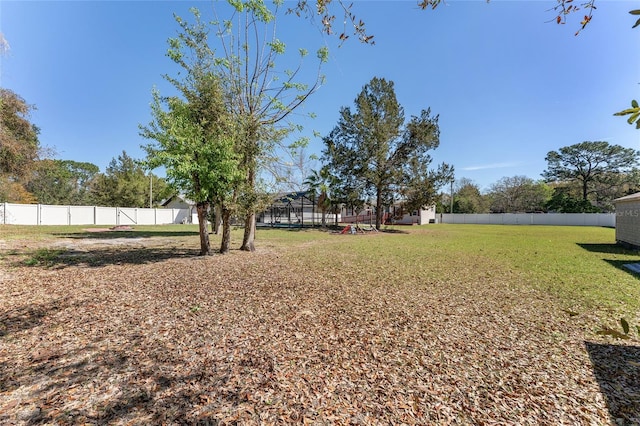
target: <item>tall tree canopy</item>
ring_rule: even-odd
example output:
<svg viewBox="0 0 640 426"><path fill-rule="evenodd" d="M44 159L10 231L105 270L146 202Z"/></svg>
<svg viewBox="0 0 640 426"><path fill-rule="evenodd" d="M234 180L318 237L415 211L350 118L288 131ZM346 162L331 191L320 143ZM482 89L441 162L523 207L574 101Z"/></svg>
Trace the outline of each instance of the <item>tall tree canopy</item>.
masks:
<svg viewBox="0 0 640 426"><path fill-rule="evenodd" d="M172 43L171 57L187 72L184 80L166 77L180 92L182 97L162 98L154 91L152 107L153 122L141 129L143 136L157 142L145 146L147 153L147 163L150 167L165 166L171 183L196 202L200 234L201 255L211 254L208 230L206 224L211 202L219 205L223 213L223 235L220 253L228 253L230 246L230 217L234 201L233 193L241 179L237 154L234 148L232 125L224 104L224 98L219 79L213 71L213 54L203 40L190 39L188 34L181 34L186 45ZM193 57L187 57L188 52L193 52Z"/></svg>
<svg viewBox="0 0 640 426"><path fill-rule="evenodd" d="M112 159L106 169L105 173L96 175L91 184L91 192L96 204L104 206L123 207L148 207L150 190L153 190L152 203L156 203L167 197L169 190L164 180L151 175L147 177L146 170L141 161L135 159L129 156L125 150L118 157ZM149 182L153 178L153 185Z"/></svg>
<svg viewBox="0 0 640 426"><path fill-rule="evenodd" d="M45 159L37 162L26 187L36 198L38 202L42 204L65 205L90 205L95 204L90 192L90 185L100 169L95 164L70 160L59 160Z"/></svg>
<svg viewBox="0 0 640 426"><path fill-rule="evenodd" d="M602 211L588 200L583 200L580 195L576 195L573 186L562 185L554 187L551 198L546 203L545 207L548 211L560 213L596 213Z"/></svg>
<svg viewBox="0 0 640 426"><path fill-rule="evenodd" d="M471 180L467 178L462 178L458 180L457 179L455 184L453 213L486 213L489 211L485 197L481 194L480 187Z"/></svg>
<svg viewBox="0 0 640 426"><path fill-rule="evenodd" d="M300 62L295 69L277 69L276 60L286 53L286 44L277 38L276 23L282 2L274 1L271 7L267 7L264 1L229 1L235 11L229 20L215 21L220 46L225 55L219 58L219 70L228 103L227 108L236 124L236 150L240 156L240 165L245 177L245 184L239 188L239 200L245 211L245 224L242 250L254 251L256 211L261 204L257 186L260 171L264 164L272 159L274 150L287 135L298 129L297 125L289 120L290 114L300 106L322 83L321 65L326 61L328 53L325 47L317 49L317 72L311 81L300 81L302 61L308 54L307 50L299 50ZM294 149L300 147L295 144L289 148Z"/></svg>
<svg viewBox="0 0 640 426"><path fill-rule="evenodd" d="M582 201L589 200L590 193L595 198L602 194L603 188L622 183L620 178L624 176L633 176L640 158L640 152L630 148L626 148L619 145L612 145L605 141L587 141L564 147L557 151L551 151L546 155L547 168L542 175L548 182L555 182L567 184L576 183L580 185Z"/></svg>
<svg viewBox="0 0 640 426"><path fill-rule="evenodd" d="M388 206L395 200L401 198L413 209L427 205L435 200L436 188L444 175L451 169L443 164L438 172L427 169L432 160L428 152L439 145L438 117L431 116L430 110L423 110L419 116L413 116L406 124L403 109L396 99L393 82L375 77L365 86L355 100L355 112L348 107L341 108L338 124L324 140L323 159L331 173L336 177L344 197L353 200L374 198L376 208L376 227L380 229L384 205Z"/></svg>
<svg viewBox="0 0 640 426"><path fill-rule="evenodd" d="M181 138L183 146L179 147L173 142L161 142L159 149L150 151L153 157L161 153L164 162L173 161L172 168L180 171L172 176L191 190L200 189L197 197L205 207L209 199L217 203L226 201L226 207L237 206L245 215L245 230L241 250L254 251L256 212L263 197L258 187L260 173L266 163L273 159L275 148L298 126L288 121L288 116L306 100L319 86L323 78L319 71L310 83L299 82L300 63L297 68L289 70L276 70L276 59L286 53L286 44L276 37L276 19L281 2L275 0L270 8L264 1L239 1L228 0L228 8L213 6L214 20L204 21L198 9L192 9L195 21L191 23L176 16L181 31L177 37L169 40L170 46L168 56L186 71L185 80L166 77L180 92L186 103L175 99L168 101L169 113L160 109L160 99L156 100L154 108L156 128L149 128L146 136L157 140ZM186 161L185 143L198 158L189 167L176 165ZM319 65L327 59L326 49L319 49L318 56ZM218 15L219 10L230 10L230 16L221 19ZM222 208L222 216L230 216L231 210ZM307 55L307 50L300 50L301 59ZM227 233L223 231L223 253ZM210 40L209 34L216 34L217 40ZM243 179L236 179L234 170L240 174ZM229 195L228 185L234 187Z"/></svg>
<svg viewBox="0 0 640 426"><path fill-rule="evenodd" d="M490 208L493 213L512 213L538 211L543 211L547 202L551 196L552 190L543 182L537 182L530 178L525 176L515 176L511 177L504 177L493 184L491 186L488 196L490 200Z"/></svg>
<svg viewBox="0 0 640 426"><path fill-rule="evenodd" d="M217 16L217 9L223 9L214 7L214 19L208 23L203 22L198 11L193 9L195 21L192 25L177 16L182 32L177 38L170 40L171 48L168 55L178 63L184 60L183 47L190 49L206 46L213 64L213 74L219 79L226 111L229 115L233 133L234 149L238 156L239 168L244 178L243 184L235 187L234 196L245 215L245 228L241 250L254 251L256 212L264 195L259 189L259 177L266 164L273 159L276 147L281 146L284 138L299 127L289 120L290 114L295 110L321 85L323 78L320 72L320 65L326 61L328 53L325 47L317 51L318 71L309 81L301 81L302 60L309 54L304 48L299 51L300 61L295 69L278 69L276 63L278 58L286 53L286 44L277 38L276 21L282 1L274 1L270 7L263 1L253 1L229 0L231 15L222 19ZM215 45L207 38L210 33L216 34L218 40ZM291 148L300 148L295 143Z"/></svg>
<svg viewBox="0 0 640 426"><path fill-rule="evenodd" d="M21 177L28 174L31 165L37 160L40 146L38 139L39 129L29 121L30 113L34 107L26 103L24 99L11 90L0 88L0 174L17 177Z"/></svg>

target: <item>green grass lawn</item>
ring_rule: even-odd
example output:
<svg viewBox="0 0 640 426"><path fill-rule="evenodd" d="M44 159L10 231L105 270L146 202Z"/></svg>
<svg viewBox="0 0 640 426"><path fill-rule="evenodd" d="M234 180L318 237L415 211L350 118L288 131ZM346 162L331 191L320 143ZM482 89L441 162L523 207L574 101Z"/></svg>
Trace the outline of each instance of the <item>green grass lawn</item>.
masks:
<svg viewBox="0 0 640 426"><path fill-rule="evenodd" d="M518 282L550 293L563 299L568 303L634 311L640 308L640 279L623 267L624 263L640 261L639 253L615 245L615 230L610 228L547 226L440 225L430 233L428 227L424 230L431 238L430 250L422 250L425 255L431 254L436 262L444 262L453 257L458 257L465 262L477 263L483 273L491 274L494 268L512 271ZM422 234L418 233L410 237L411 251L420 252Z"/></svg>
<svg viewBox="0 0 640 426"><path fill-rule="evenodd" d="M308 264L336 270L344 269L346 273L362 279L390 283L408 281L449 281L453 290L458 284L491 279L501 275L506 286L524 286L546 292L559 299L569 309L601 309L621 314L635 316L640 308L640 278L623 267L625 263L640 262L640 253L615 245L615 230L611 228L556 226L460 225L437 224L418 227L395 227L396 233L363 236L335 235L311 231L293 232L271 230L258 232L259 244L288 244L305 240L318 242L307 247L300 255L305 257Z"/></svg>

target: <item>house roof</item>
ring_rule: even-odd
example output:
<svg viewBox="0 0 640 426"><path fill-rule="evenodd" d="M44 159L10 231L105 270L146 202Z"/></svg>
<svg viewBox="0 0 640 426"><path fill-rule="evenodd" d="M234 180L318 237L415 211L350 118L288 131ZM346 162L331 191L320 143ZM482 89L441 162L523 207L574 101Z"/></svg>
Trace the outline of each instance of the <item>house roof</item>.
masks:
<svg viewBox="0 0 640 426"><path fill-rule="evenodd" d="M629 195L613 200L614 203L621 202L626 202L640 200L640 192Z"/></svg>
<svg viewBox="0 0 640 426"><path fill-rule="evenodd" d="M312 191L298 191L294 192L281 192L274 194L273 199L274 201L278 201L285 202L290 201L297 200L304 197L308 199Z"/></svg>
<svg viewBox="0 0 640 426"><path fill-rule="evenodd" d="M168 205L171 202L175 200L183 201L185 203L191 206L197 204L193 201L185 197L185 195L181 194L175 194L167 199L163 202L161 204L163 207Z"/></svg>

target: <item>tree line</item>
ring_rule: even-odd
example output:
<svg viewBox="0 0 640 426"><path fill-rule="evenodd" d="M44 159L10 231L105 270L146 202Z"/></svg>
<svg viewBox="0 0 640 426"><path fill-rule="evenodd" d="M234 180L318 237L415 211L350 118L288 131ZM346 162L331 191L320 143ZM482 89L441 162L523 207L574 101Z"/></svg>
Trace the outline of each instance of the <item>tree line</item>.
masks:
<svg viewBox="0 0 640 426"><path fill-rule="evenodd" d="M9 89L0 88L0 202L8 202L29 204L34 203L57 205L94 205L120 207L145 207L156 206L170 195L172 190L165 179L148 172L142 161L130 157L125 151L111 160L105 171L101 173L98 166L93 163L62 159L53 159L53 150L39 143L39 128L30 121L30 114L34 107L30 105L20 96Z"/></svg>
<svg viewBox="0 0 640 426"><path fill-rule="evenodd" d="M549 152L546 157L547 168L542 174L543 179L535 180L526 176L505 177L492 184L487 191L482 192L477 184L466 178L457 180L450 191L442 194L438 204L438 211L448 213L453 209L453 213L505 213L538 212L578 213L611 212L614 208L612 201L617 198L640 191L640 172L638 168L640 152L604 141L586 141Z"/></svg>

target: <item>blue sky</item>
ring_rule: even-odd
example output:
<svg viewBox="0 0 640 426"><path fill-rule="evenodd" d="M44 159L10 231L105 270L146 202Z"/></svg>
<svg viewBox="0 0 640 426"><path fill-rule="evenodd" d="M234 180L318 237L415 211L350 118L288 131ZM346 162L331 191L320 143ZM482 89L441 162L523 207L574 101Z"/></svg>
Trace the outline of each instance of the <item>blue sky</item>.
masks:
<svg viewBox="0 0 640 426"><path fill-rule="evenodd" d="M631 30L634 20L628 11L639 6L637 1L599 0L592 23L576 37L580 16L573 16L565 26L547 22L554 18L549 1L448 1L435 10L420 11L413 1L355 1L354 11L375 37L375 46L362 45L353 38L338 48L335 39L323 37L310 22L289 16L281 19L279 37L295 57L299 46L313 51L326 43L330 48L330 61L322 68L327 81L309 100L303 110L317 114L315 121L301 120L309 137L314 130L325 136L336 124L340 106L351 106L358 92L374 75L395 81L396 94L408 117L428 108L440 116L440 146L433 154L435 161L454 164L457 178L468 177L485 189L503 176L525 175L538 180L546 165L544 158L548 151L587 140L602 140L640 150L640 132L612 113L627 107L631 99L640 97L639 29ZM173 13L189 18L189 6L199 7L206 18L216 3L209 1L5 1L0 2L0 30L10 45L10 52L0 59L0 85L14 91L38 108L30 118L41 130L41 144L55 148L58 158L92 162L102 169L123 150L135 158L144 157L140 145L148 142L138 136L138 125L149 123L151 92L154 86L167 95L171 90L161 74L176 72L173 63L166 57L167 39L178 33ZM320 153L323 143L313 136L307 154ZM315 71L315 63L310 58L306 65Z"/></svg>

